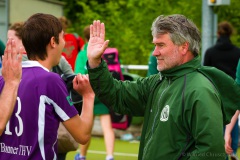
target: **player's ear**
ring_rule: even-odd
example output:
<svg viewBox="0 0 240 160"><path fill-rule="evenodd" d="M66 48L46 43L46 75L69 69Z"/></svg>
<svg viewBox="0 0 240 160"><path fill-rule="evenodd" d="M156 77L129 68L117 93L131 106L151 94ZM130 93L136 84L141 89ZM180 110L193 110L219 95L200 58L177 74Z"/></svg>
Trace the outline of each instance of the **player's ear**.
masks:
<svg viewBox="0 0 240 160"><path fill-rule="evenodd" d="M50 42L50 46L54 48L55 48L56 44L55 39L54 37L51 37Z"/></svg>

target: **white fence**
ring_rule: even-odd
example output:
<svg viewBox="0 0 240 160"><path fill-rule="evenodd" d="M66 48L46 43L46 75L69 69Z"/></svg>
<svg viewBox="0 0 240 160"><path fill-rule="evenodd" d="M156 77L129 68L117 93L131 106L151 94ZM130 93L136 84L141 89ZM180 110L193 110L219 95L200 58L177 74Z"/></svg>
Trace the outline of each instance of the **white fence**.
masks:
<svg viewBox="0 0 240 160"><path fill-rule="evenodd" d="M148 70L148 65L121 65L121 68L124 69L124 72L128 72L128 70Z"/></svg>

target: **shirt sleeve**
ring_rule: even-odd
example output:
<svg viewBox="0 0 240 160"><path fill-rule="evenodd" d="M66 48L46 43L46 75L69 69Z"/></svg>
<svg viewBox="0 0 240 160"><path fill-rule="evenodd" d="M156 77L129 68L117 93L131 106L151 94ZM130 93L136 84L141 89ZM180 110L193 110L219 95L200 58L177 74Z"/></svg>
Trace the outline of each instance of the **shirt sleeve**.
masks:
<svg viewBox="0 0 240 160"><path fill-rule="evenodd" d="M47 88L47 97L48 97L54 102L50 102L53 106L56 113L57 113L61 120L65 121L74 116L78 114L78 113L72 102L67 90L66 85L62 79L56 74L47 80L50 81L46 84L49 85L45 88Z"/></svg>
<svg viewBox="0 0 240 160"><path fill-rule="evenodd" d="M59 66L62 71L64 75L70 75L74 74L74 73L71 66L67 60L66 60L64 56L61 56L61 57L60 61Z"/></svg>

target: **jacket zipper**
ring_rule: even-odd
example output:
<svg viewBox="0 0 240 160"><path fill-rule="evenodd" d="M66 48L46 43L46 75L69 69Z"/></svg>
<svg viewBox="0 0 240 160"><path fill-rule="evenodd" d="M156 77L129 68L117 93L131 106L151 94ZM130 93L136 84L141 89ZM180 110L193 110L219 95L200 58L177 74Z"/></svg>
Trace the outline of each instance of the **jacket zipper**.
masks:
<svg viewBox="0 0 240 160"><path fill-rule="evenodd" d="M149 145L152 138L152 137L154 130L155 123L158 116L159 110L159 106L157 112L158 113L156 113L152 127L151 132L151 136L148 141L145 147L144 146L143 156L143 160L144 158L144 157ZM168 79L168 85L163 91L160 96L159 100L157 104L160 104L161 99L163 95L170 85L170 79ZM160 81L162 78L163 77L160 77ZM149 111L152 112L152 109Z"/></svg>

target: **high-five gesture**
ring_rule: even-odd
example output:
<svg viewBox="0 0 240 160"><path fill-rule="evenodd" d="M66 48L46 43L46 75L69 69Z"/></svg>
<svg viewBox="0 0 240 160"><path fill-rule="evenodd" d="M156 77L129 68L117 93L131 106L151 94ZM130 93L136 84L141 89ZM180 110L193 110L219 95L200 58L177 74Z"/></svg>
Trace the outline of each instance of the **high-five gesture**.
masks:
<svg viewBox="0 0 240 160"><path fill-rule="evenodd" d="M94 20L93 22L94 23L90 25L90 38L88 44L87 53L88 57L88 61L90 68L94 68L98 66L101 62L101 57L106 48L107 48L109 40L106 40L105 42L105 28L104 23L100 23L99 19L98 21Z"/></svg>

